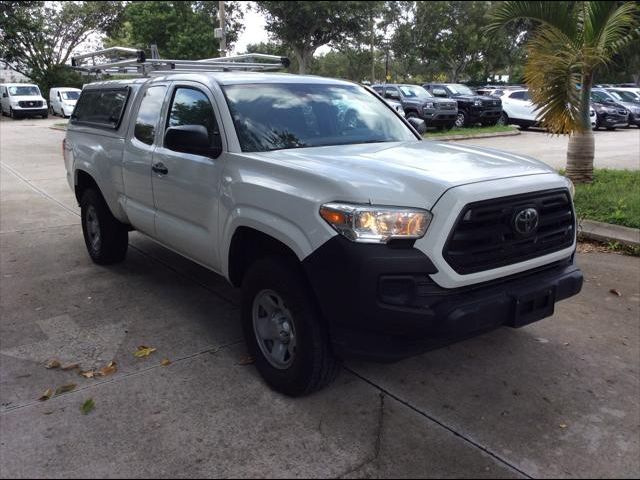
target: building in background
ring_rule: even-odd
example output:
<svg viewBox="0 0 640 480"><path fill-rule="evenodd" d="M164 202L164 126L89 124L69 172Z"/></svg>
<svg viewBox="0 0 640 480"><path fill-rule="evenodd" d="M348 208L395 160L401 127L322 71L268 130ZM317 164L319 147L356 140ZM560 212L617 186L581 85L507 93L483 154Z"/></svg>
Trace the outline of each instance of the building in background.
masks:
<svg viewBox="0 0 640 480"><path fill-rule="evenodd" d="M6 61L0 60L0 83L23 83L32 82L29 78L22 74L14 70Z"/></svg>

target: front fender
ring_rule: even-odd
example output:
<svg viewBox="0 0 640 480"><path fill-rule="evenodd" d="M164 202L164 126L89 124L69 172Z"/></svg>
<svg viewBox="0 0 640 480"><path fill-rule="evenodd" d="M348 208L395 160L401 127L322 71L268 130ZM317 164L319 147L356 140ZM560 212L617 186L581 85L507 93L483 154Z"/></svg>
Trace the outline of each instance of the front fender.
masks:
<svg viewBox="0 0 640 480"><path fill-rule="evenodd" d="M232 238L238 228L243 227L251 228L270 236L279 241L291 249L300 261L304 259L314 251L314 244L323 243L334 235L323 229L323 239L316 238L312 239L299 227L289 220L273 212L251 206L245 206L237 206L229 215L223 229L221 241L221 269L224 276L229 279L229 255Z"/></svg>

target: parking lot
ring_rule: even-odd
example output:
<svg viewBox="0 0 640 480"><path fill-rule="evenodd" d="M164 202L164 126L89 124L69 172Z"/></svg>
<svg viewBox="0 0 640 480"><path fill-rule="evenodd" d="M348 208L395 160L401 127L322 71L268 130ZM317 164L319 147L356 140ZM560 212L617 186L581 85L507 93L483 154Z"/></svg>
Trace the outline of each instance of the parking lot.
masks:
<svg viewBox="0 0 640 480"><path fill-rule="evenodd" d="M66 182L60 147L65 132L48 128L61 119L12 121L2 118L0 125L0 471L1 477L347 477L464 477L477 478L583 477L636 478L640 475L640 258L608 253L579 253L578 259L587 279L582 294L559 304L554 316L520 330L503 329L391 365L347 361L335 385L309 397L291 400L267 389L252 365L246 365L239 322L238 293L221 278L159 246L139 234L131 233L128 261L110 268L93 265L85 251L75 199ZM598 167L638 168L638 129L596 133ZM552 165L563 153L559 140L536 131L518 136L468 142L541 157ZM79 363L83 369L100 368L115 360L119 371L100 379L85 379L73 371L47 370L44 363L55 357L64 365ZM77 388L41 403L43 391L74 383ZM147 358L136 358L133 354L141 344L158 349ZM96 409L84 416L79 407L92 398Z"/></svg>

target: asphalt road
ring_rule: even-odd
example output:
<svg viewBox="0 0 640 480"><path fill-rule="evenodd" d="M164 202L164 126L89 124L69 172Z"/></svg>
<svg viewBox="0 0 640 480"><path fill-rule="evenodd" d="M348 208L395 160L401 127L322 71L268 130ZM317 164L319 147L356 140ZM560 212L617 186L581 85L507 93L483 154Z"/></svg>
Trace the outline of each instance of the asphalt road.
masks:
<svg viewBox="0 0 640 480"><path fill-rule="evenodd" d="M516 136L462 140L455 143L495 148L519 154L531 156L543 161L554 168L559 169L565 168L568 137L564 136L553 136L540 129L529 129ZM636 127L625 128L612 131L600 130L594 132L595 147L594 164L595 168L630 169L640 169L640 128Z"/></svg>
<svg viewBox="0 0 640 480"><path fill-rule="evenodd" d="M530 477L639 477L640 469L640 259L613 254L591 253L577 256L587 279L582 295L558 304L556 315L521 330L504 329L391 365L348 361L335 384L314 396L294 400L275 394L265 386L252 365L241 365L244 351L238 319L238 294L223 279L133 233L127 262L108 268L92 265L83 245L76 202L65 181L61 152L62 132L47 128L54 120L1 121L0 133L0 477L50 477L460 477L497 478ZM117 361L118 372L99 379L84 379L76 373L43 368L52 357L90 369ZM77 389L43 402L38 401L44 390L74 383ZM136 359L132 353L142 344L158 350L146 359ZM96 408L86 416L80 413L82 403L93 398Z"/></svg>

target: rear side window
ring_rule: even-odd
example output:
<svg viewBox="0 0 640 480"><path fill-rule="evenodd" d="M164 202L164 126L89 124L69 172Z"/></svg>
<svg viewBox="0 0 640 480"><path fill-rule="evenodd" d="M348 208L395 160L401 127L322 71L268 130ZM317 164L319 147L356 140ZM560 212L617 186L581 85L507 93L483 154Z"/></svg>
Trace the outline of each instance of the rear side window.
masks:
<svg viewBox="0 0 640 480"><path fill-rule="evenodd" d="M104 128L115 129L119 127L128 98L130 90L128 87L113 89L93 89L83 90L81 94L71 118L71 123L87 124Z"/></svg>
<svg viewBox="0 0 640 480"><path fill-rule="evenodd" d="M137 116L135 125L134 134L135 138L146 144L151 145L153 144L156 128L157 127L166 90L166 86L152 86L146 91L141 103Z"/></svg>

